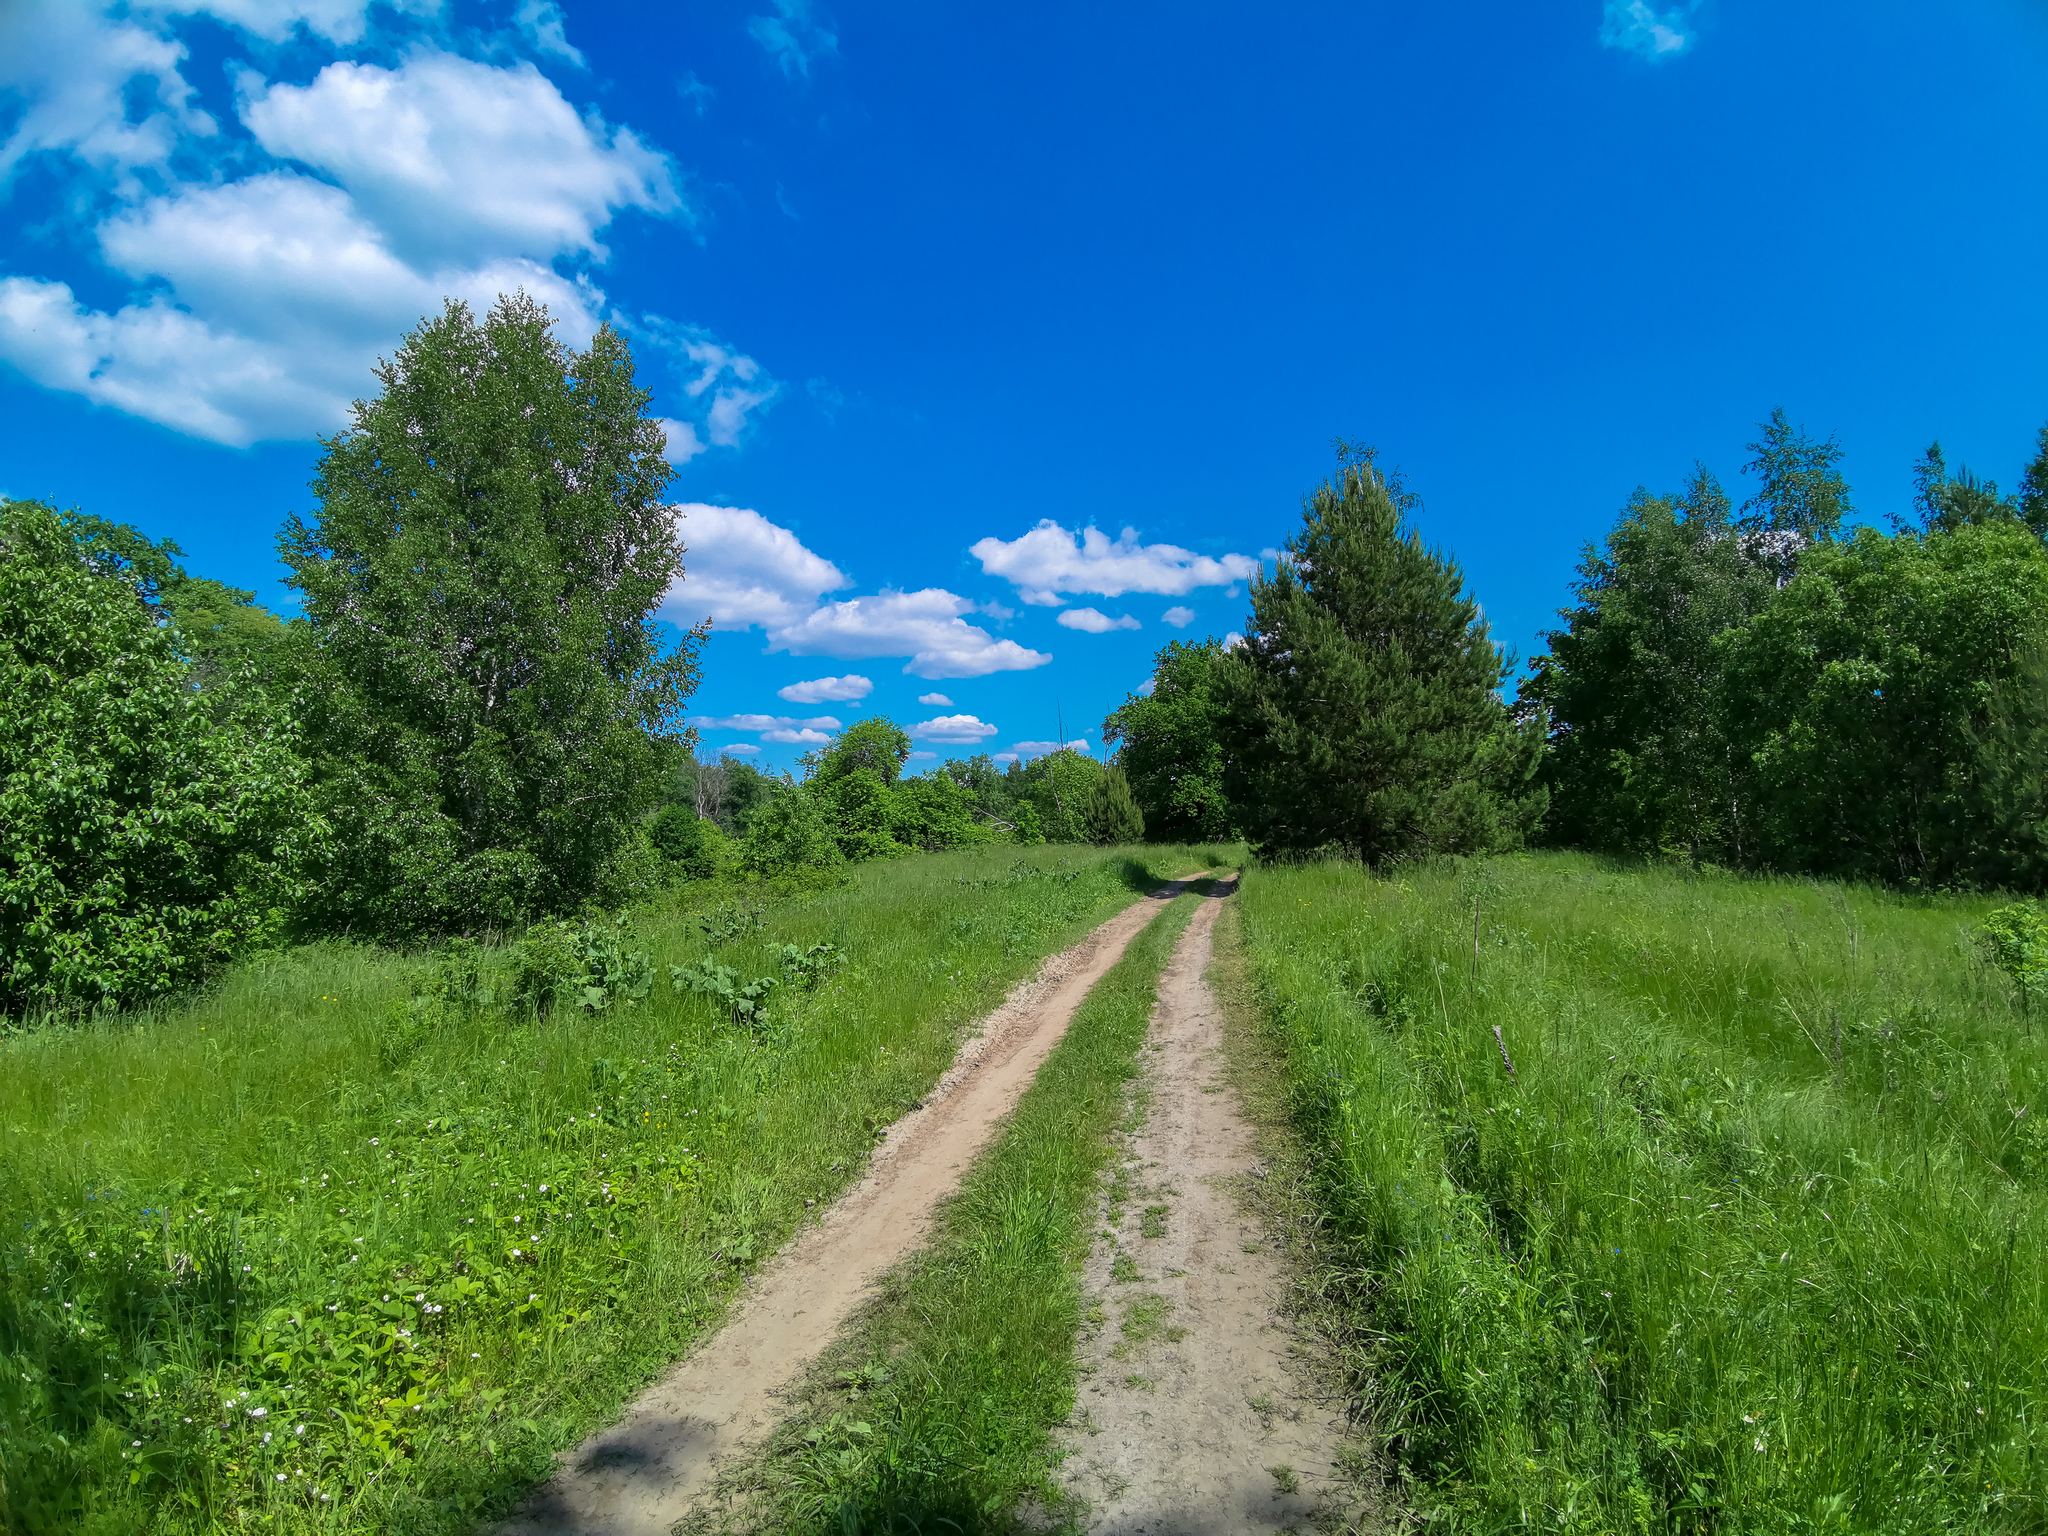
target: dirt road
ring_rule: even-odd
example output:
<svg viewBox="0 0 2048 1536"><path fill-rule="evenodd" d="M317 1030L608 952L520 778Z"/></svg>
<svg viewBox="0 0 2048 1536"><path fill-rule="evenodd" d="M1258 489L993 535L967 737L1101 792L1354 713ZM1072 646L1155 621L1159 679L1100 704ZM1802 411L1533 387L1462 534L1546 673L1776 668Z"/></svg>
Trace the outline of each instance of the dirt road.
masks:
<svg viewBox="0 0 2048 1536"><path fill-rule="evenodd" d="M1105 923L1080 944L1051 959L986 1019L923 1106L892 1126L865 1179L764 1269L728 1324L635 1401L621 1421L564 1456L560 1468L499 1531L506 1536L663 1536L714 1478L716 1461L759 1439L779 1415L773 1398L835 1334L873 1282L927 1240L933 1210L954 1188L1062 1036L1081 1001L1137 934L1190 882L1173 882Z"/></svg>
<svg viewBox="0 0 2048 1536"><path fill-rule="evenodd" d="M1090 1502L1089 1532L1125 1536L1204 1536L1303 1528L1345 1496L1346 1482L1333 1474L1347 1437L1343 1403L1323 1400L1293 1360L1294 1339L1282 1314L1285 1278L1262 1225L1235 1197L1232 1187L1260 1172L1251 1128L1224 1076L1223 1013L1207 978L1218 900L1198 910L1162 979L1145 1055L1146 1118L1124 1151L1121 1210L1110 1205L1083 1280L1097 1320L1081 1349L1083 1375L1074 1420L1066 1432L1068 1486Z"/></svg>

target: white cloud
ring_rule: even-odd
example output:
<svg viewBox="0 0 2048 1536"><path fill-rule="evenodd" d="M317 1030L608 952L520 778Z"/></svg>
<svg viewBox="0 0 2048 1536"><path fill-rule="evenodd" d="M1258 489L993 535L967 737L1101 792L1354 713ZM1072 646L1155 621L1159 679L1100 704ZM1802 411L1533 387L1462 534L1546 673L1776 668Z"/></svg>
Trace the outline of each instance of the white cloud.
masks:
<svg viewBox="0 0 2048 1536"><path fill-rule="evenodd" d="M808 78L811 65L817 58L837 52L838 37L818 21L809 0L772 0L776 15L756 15L749 18L748 32L766 51L787 79Z"/></svg>
<svg viewBox="0 0 2048 1536"><path fill-rule="evenodd" d="M876 595L825 603L797 622L770 631L770 648L799 655L820 654L846 658L911 655L905 672L931 679L981 676L1000 671L1028 670L1049 663L1053 657L1006 640L998 640L959 616L975 609L972 601L941 589L931 588L913 592L885 591Z"/></svg>
<svg viewBox="0 0 2048 1536"><path fill-rule="evenodd" d="M931 692L919 696L917 702L922 705L951 707L954 701L949 697L939 692Z"/></svg>
<svg viewBox="0 0 2048 1536"><path fill-rule="evenodd" d="M585 66L584 54L567 41L564 17L554 0L521 0L513 15L514 24L539 53L558 57L580 68Z"/></svg>
<svg viewBox="0 0 2048 1536"><path fill-rule="evenodd" d="M1091 593L1114 597L1129 592L1181 596L1203 586L1219 586L1254 575L1258 563L1237 553L1212 558L1169 544L1142 545L1134 528L1126 527L1114 542L1093 525L1075 534L1048 518L1013 542L987 537L971 546L970 552L981 561L985 572L1012 581L1025 603L1057 607L1063 593Z"/></svg>
<svg viewBox="0 0 2048 1536"><path fill-rule="evenodd" d="M557 271L556 261L602 262L601 233L618 213L687 214L677 173L666 155L594 112L580 112L528 62L495 66L423 46L395 66L331 62L304 85L270 84L230 54L221 65L236 82L237 112L254 141L229 139L195 103L168 17L206 12L270 43L312 37L340 46L363 39L368 0L221 0L99 8L67 0L20 0L0 4L0 91L23 104L0 148L0 184L32 155L66 157L78 206L90 206L95 177L115 201L95 232L105 265L136 284L132 301L103 309L83 305L68 284L24 274L0 282L0 358L33 380L225 444L307 436L343 425L349 401L370 388L375 358L450 296L481 310L518 287L550 306L571 344L587 342L606 306L590 278ZM734 443L776 387L752 360L693 333L696 346L718 350L712 382L686 391L700 419L670 423L671 459ZM537 46L567 45L553 0L524 0L516 17ZM440 0L402 0L391 9L438 12Z"/></svg>
<svg viewBox="0 0 2048 1536"><path fill-rule="evenodd" d="M1089 743L1083 738L1078 737L1064 743L1056 741L1021 741L1013 743L1011 752L1000 755L998 760L1007 761L1022 757L1042 756L1064 749L1086 754L1090 752Z"/></svg>
<svg viewBox="0 0 2048 1536"><path fill-rule="evenodd" d="M1232 631L1226 634L1222 643L1222 649L1227 651L1236 649L1244 645L1244 638L1240 632Z"/></svg>
<svg viewBox="0 0 2048 1536"><path fill-rule="evenodd" d="M782 744L822 745L828 744L832 738L823 732L810 728L778 728L761 733L763 742Z"/></svg>
<svg viewBox="0 0 2048 1536"><path fill-rule="evenodd" d="M1125 615L1113 619L1091 607L1062 611L1055 620L1060 626L1089 633L1099 634L1117 630L1137 629L1141 625L1133 616Z"/></svg>
<svg viewBox="0 0 2048 1536"><path fill-rule="evenodd" d="M684 580L670 588L659 614L686 629L709 616L717 628L744 629L758 625L771 633L804 619L824 593L845 588L851 581L835 565L810 551L795 535L750 509L691 503L676 507L687 549Z"/></svg>
<svg viewBox="0 0 2048 1536"><path fill-rule="evenodd" d="M914 738L952 744L978 744L987 737L997 733L998 727L982 721L972 714L957 714L939 717L912 725L908 733Z"/></svg>
<svg viewBox="0 0 2048 1536"><path fill-rule="evenodd" d="M1021 754L1013 751L993 754L992 761L1006 765L1018 761Z"/></svg>
<svg viewBox="0 0 2048 1536"><path fill-rule="evenodd" d="M831 676L795 683L777 690L778 696L792 703L845 702L859 701L873 691L871 679L855 674Z"/></svg>
<svg viewBox="0 0 2048 1536"><path fill-rule="evenodd" d="M1185 606L1175 606L1166 610L1162 615L1162 621L1172 627L1184 628L1197 617L1195 611Z"/></svg>
<svg viewBox="0 0 2048 1536"><path fill-rule="evenodd" d="M908 761L937 761L939 754L932 751L914 750L908 754Z"/></svg>
<svg viewBox="0 0 2048 1536"><path fill-rule="evenodd" d="M666 438L662 455L669 463L679 466L688 462L710 446L702 440L693 424L672 418L657 418Z"/></svg>
<svg viewBox="0 0 2048 1536"><path fill-rule="evenodd" d="M722 746L718 749L720 753L731 755L757 755L761 750L760 746L750 743L730 743Z"/></svg>
<svg viewBox="0 0 2048 1536"><path fill-rule="evenodd" d="M799 718L761 714L740 714L728 716L689 716L688 724L699 729L714 730L736 730L760 733L799 730L838 730L842 724L836 717L826 716Z"/></svg>
<svg viewBox="0 0 2048 1536"><path fill-rule="evenodd" d="M1620 48L1652 60L1674 57L1690 48L1696 34L1689 30L1690 16L1699 0L1693 0L1659 10L1644 0L1606 0L1600 32L1600 41L1604 46Z"/></svg>
<svg viewBox="0 0 2048 1536"><path fill-rule="evenodd" d="M670 159L626 129L580 113L528 62L499 68L440 52L420 52L396 69L350 62L329 63L307 86L264 86L252 75L244 75L242 117L265 151L321 169L341 185L400 258L416 266L476 259L488 251L545 260L559 255L606 255L596 236L618 210L640 209L661 217L681 211L684 203Z"/></svg>
<svg viewBox="0 0 2048 1536"><path fill-rule="evenodd" d="M851 659L909 655L904 671L925 678L975 677L1001 671L1027 670L1051 662L1051 656L996 637L961 617L976 610L974 602L942 589L894 591L821 603L823 595L851 584L835 565L812 552L792 533L751 510L688 503L675 509L684 519L686 577L669 591L659 611L662 617L687 628L709 616L717 627L743 629L757 625L768 634L768 650Z"/></svg>

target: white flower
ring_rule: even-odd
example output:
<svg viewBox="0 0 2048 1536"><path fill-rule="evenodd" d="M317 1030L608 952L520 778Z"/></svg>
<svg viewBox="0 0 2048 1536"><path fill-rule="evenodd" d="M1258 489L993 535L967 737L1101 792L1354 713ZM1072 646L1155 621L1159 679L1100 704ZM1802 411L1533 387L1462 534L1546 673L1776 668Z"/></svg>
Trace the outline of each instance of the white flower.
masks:
<svg viewBox="0 0 2048 1536"><path fill-rule="evenodd" d="M278 1481L287 1481L287 1474L283 1473L278 1473L276 1477Z"/></svg>
<svg viewBox="0 0 2048 1536"><path fill-rule="evenodd" d="M248 1410L250 1417L261 1418L267 1416L267 1409L262 1407L258 1407Z"/></svg>

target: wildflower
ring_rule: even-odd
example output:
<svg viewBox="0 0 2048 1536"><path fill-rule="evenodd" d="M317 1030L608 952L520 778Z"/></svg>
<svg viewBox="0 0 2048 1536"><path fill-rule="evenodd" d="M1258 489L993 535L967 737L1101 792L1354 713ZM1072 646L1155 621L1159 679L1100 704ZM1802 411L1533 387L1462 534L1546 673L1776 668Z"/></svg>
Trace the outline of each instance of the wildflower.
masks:
<svg viewBox="0 0 2048 1536"><path fill-rule="evenodd" d="M277 1480L282 1482L287 1480L287 1474L280 1473L276 1475Z"/></svg>
<svg viewBox="0 0 2048 1536"><path fill-rule="evenodd" d="M1760 1453L1764 1450L1765 1446L1764 1437L1758 1436L1754 1443L1754 1451Z"/></svg>

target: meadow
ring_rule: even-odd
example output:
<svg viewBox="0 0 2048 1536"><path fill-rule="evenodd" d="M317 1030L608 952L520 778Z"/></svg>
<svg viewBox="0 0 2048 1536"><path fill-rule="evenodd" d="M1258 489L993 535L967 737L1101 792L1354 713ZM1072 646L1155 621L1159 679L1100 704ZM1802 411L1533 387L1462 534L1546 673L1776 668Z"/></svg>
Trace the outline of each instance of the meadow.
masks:
<svg viewBox="0 0 2048 1536"><path fill-rule="evenodd" d="M568 1445L717 1321L741 1277L859 1174L878 1131L920 1099L954 1055L963 1028L1040 962L1157 882L1201 863L1192 850L999 847L872 864L827 890L693 887L615 930L555 935L556 947L585 945L603 982L534 1008L534 946L410 955L333 943L245 961L207 993L144 1013L18 1028L0 1040L0 1527L10 1531L462 1531L514 1502Z"/></svg>
<svg viewBox="0 0 2048 1536"><path fill-rule="evenodd" d="M1343 1313L1343 1364L1418 1517L1456 1531L2024 1531L2048 1525L2039 1417L2048 1407L2048 1038L1972 936L1994 901L1528 855L1408 867L1393 879L1334 864L1255 869L1244 885L1241 928L1264 1027L1281 1049L1325 1222L1316 1287Z"/></svg>

